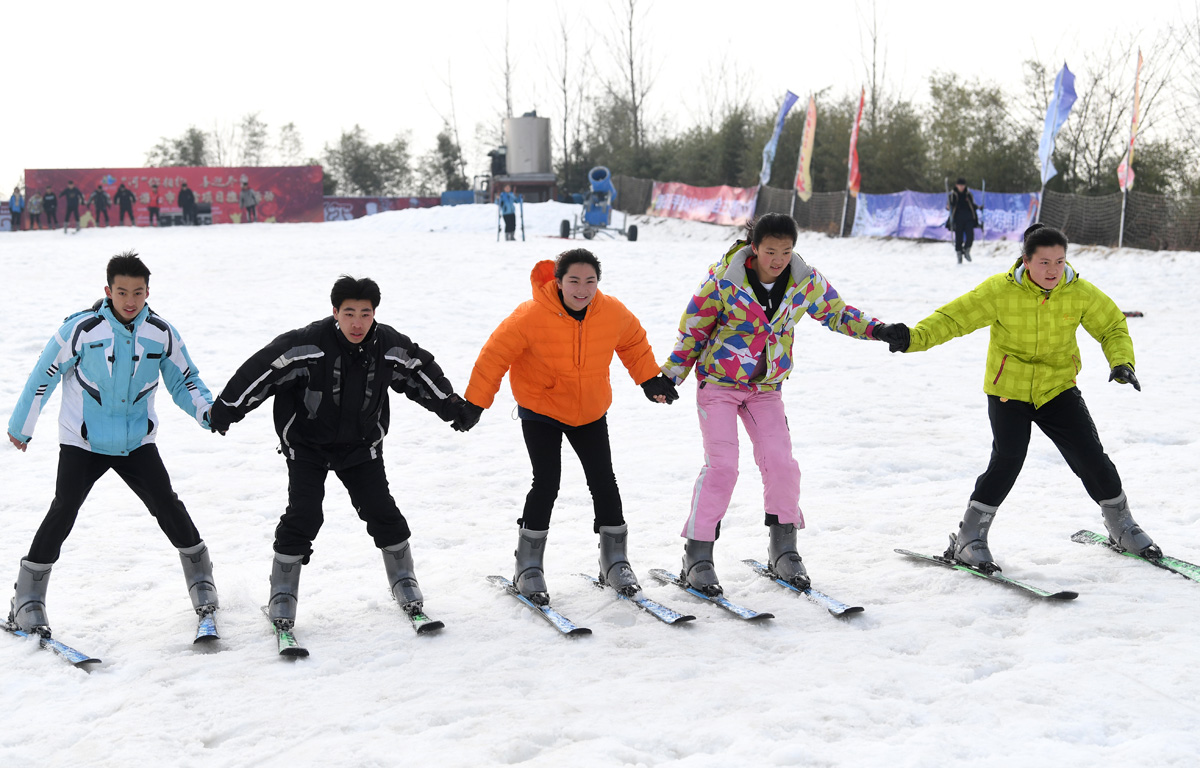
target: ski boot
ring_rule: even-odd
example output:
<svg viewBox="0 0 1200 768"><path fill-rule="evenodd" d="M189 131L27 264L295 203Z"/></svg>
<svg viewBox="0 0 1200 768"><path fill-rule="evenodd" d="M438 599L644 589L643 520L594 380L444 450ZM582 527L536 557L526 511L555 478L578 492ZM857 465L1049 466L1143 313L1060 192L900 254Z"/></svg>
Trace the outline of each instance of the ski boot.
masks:
<svg viewBox="0 0 1200 768"><path fill-rule="evenodd" d="M297 610L299 579L304 556L275 553L270 578L270 599L268 604L269 618L280 629L291 630L295 622Z"/></svg>
<svg viewBox="0 0 1200 768"><path fill-rule="evenodd" d="M715 542L687 539L682 564L681 579L691 587L709 596L717 596L722 594L723 590L718 581L713 561L713 548Z"/></svg>
<svg viewBox="0 0 1200 768"><path fill-rule="evenodd" d="M956 250L957 262L960 266L963 261L963 251L959 250Z"/></svg>
<svg viewBox="0 0 1200 768"><path fill-rule="evenodd" d="M969 504L962 520L957 534L950 534L950 545L945 553L945 557L985 573L989 574L1002 570L996 563L988 547L987 535L998 508L972 500Z"/></svg>
<svg viewBox="0 0 1200 768"><path fill-rule="evenodd" d="M970 248L964 248L962 255L965 260L969 263L972 261L970 253Z"/></svg>
<svg viewBox="0 0 1200 768"><path fill-rule="evenodd" d="M28 633L35 633L49 637L51 632L46 612L45 601L52 564L41 564L22 559L17 580L15 584L15 594L10 604L9 623Z"/></svg>
<svg viewBox="0 0 1200 768"><path fill-rule="evenodd" d="M194 610L201 616L214 612L219 606L218 597L213 578L211 564L206 544L202 541L193 547L179 549L180 557Z"/></svg>
<svg viewBox="0 0 1200 768"><path fill-rule="evenodd" d="M415 570L409 541L407 540L399 544L383 548L382 553L392 595L406 613L421 612L423 605L423 596L415 576Z"/></svg>
<svg viewBox="0 0 1200 768"><path fill-rule="evenodd" d="M796 524L769 524L768 568L775 577L787 582L801 590L807 589L812 585L797 549L796 542Z"/></svg>
<svg viewBox="0 0 1200 768"><path fill-rule="evenodd" d="M519 529L518 546L514 553L516 562L513 583L521 594L537 605L548 605L550 600L544 576L543 566L546 540L548 530L530 530L523 527Z"/></svg>
<svg viewBox="0 0 1200 768"><path fill-rule="evenodd" d="M1104 521L1111 543L1121 549L1148 559L1157 559L1162 557L1162 551L1132 518L1126 496L1123 492L1117 497L1099 502Z"/></svg>
<svg viewBox="0 0 1200 768"><path fill-rule="evenodd" d="M626 557L627 523L619 526L599 526L599 559L600 571L599 580L603 583L611 586L618 592L628 597L636 597L642 590Z"/></svg>

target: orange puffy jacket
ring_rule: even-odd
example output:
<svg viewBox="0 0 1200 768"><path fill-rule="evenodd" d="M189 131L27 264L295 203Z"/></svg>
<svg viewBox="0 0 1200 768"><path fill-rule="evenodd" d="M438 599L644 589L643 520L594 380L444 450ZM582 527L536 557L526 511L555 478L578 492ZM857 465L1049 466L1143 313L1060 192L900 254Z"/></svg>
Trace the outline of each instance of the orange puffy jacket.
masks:
<svg viewBox="0 0 1200 768"><path fill-rule="evenodd" d="M490 336L476 362L464 397L479 407L489 408L505 374L509 372L513 395L519 406L575 427L596 421L606 413L613 399L608 370L615 351L638 385L661 373L640 322L620 301L597 291L582 322L572 319L561 303L554 274L554 262L548 260L537 263L531 273L533 300L522 303Z"/></svg>

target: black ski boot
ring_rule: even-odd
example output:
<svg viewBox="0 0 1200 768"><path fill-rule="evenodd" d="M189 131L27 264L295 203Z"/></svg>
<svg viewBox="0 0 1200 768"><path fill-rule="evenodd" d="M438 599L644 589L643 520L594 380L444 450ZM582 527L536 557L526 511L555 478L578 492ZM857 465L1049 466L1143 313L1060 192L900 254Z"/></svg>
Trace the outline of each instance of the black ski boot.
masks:
<svg viewBox="0 0 1200 768"><path fill-rule="evenodd" d="M713 550L715 542L687 539L682 564L681 579L693 588L710 596L717 596L722 594L723 590L718 581L713 560Z"/></svg>
<svg viewBox="0 0 1200 768"><path fill-rule="evenodd" d="M770 570L776 577L789 583L801 590L807 589L812 585L797 549L796 540L796 524L769 524L770 535L768 553L768 565Z"/></svg>

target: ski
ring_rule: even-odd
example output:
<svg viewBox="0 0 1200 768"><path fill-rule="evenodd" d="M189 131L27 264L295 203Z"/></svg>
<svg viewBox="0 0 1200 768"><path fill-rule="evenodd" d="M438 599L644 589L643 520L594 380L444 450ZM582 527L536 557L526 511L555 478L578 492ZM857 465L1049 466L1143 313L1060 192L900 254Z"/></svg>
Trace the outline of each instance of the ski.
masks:
<svg viewBox="0 0 1200 768"><path fill-rule="evenodd" d="M696 616L683 614L647 598L643 595L636 597L630 597L616 590L610 590L619 598L630 602L666 624L682 623L695 620ZM610 587L597 578L588 574L580 573L579 575L590 582L599 589L605 589Z"/></svg>
<svg viewBox="0 0 1200 768"><path fill-rule="evenodd" d="M1056 600L1072 600L1078 597L1078 593L1066 590L1053 592L1009 578L1001 572L989 574L941 556L934 556L917 553L902 549L895 549L894 552L910 557L934 563L957 570L963 571L991 581L1014 587L1041 598Z"/></svg>
<svg viewBox="0 0 1200 768"><path fill-rule="evenodd" d="M423 607L419 602L400 606L408 618L413 628L418 635L422 634L431 633L443 629L445 625L442 621L433 619L427 616L423 611Z"/></svg>
<svg viewBox="0 0 1200 768"><path fill-rule="evenodd" d="M195 637L193 643L195 644L208 643L220 639L217 629L215 619L215 608L205 610L199 615Z"/></svg>
<svg viewBox="0 0 1200 768"><path fill-rule="evenodd" d="M308 650L300 646L292 629L283 629L270 620L269 609L266 605L261 610L271 623L276 635L279 655L288 658L300 658L309 656Z"/></svg>
<svg viewBox="0 0 1200 768"><path fill-rule="evenodd" d="M826 608L831 615L839 617L865 611L863 607L849 605L812 588L800 589L788 582L777 577L765 564L753 559L747 559L742 561L752 568L758 574L785 588L802 595L811 601Z"/></svg>
<svg viewBox="0 0 1200 768"><path fill-rule="evenodd" d="M76 667L90 672L90 666L101 663L100 659L91 657L51 637L37 633L28 633L18 628L15 624L5 621L3 627L8 632L22 638L37 637L41 648L51 651L59 657Z"/></svg>
<svg viewBox="0 0 1200 768"><path fill-rule="evenodd" d="M774 618L773 614L758 612L732 602L722 595L711 596L693 588L677 576L663 569L650 569L649 574L663 583L674 584L690 594L720 607L740 618L747 621L757 621Z"/></svg>
<svg viewBox="0 0 1200 768"><path fill-rule="evenodd" d="M571 636L589 635L593 631L586 627L578 626L549 605L539 605L520 593L510 579L497 575L491 575L487 577L490 582L502 587L505 591L533 610L542 617L564 635Z"/></svg>
<svg viewBox="0 0 1200 768"><path fill-rule="evenodd" d="M1087 530L1081 530L1071 536L1071 540L1080 543L1098 545L1105 547L1119 554L1142 561L1185 577L1194 581L1200 581L1200 566L1168 556L1156 559L1145 558L1137 554L1123 550L1115 546L1107 535L1100 534Z"/></svg>

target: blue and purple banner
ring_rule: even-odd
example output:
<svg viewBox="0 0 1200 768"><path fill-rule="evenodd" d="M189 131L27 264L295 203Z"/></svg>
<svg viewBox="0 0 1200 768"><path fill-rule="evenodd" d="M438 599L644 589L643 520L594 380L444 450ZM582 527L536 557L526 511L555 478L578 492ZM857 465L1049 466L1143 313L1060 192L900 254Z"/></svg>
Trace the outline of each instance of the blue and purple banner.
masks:
<svg viewBox="0 0 1200 768"><path fill-rule="evenodd" d="M1043 134L1039 146L1039 158L1041 166L1041 181L1043 186L1058 173L1051 160L1056 137L1067 119L1076 100L1076 92L1074 87L1075 77L1064 62L1064 66L1055 78L1054 88L1045 119Z"/></svg>
<svg viewBox="0 0 1200 768"><path fill-rule="evenodd" d="M791 108L796 102L798 97L788 89L778 112L772 137L764 147L762 154L764 159L760 173L760 186L765 186L769 181L771 173L771 166L774 160L778 143L786 117Z"/></svg>
<svg viewBox="0 0 1200 768"><path fill-rule="evenodd" d="M860 194L857 200L852 236L894 237L916 239L953 240L953 232L944 227L949 214L946 208L947 196L941 193L905 192L884 195ZM984 225L983 233L977 232L976 239L1019 241L1025 229L1035 220L1039 203L1039 194L982 193L978 190L970 190L977 204L981 205L980 217Z"/></svg>

